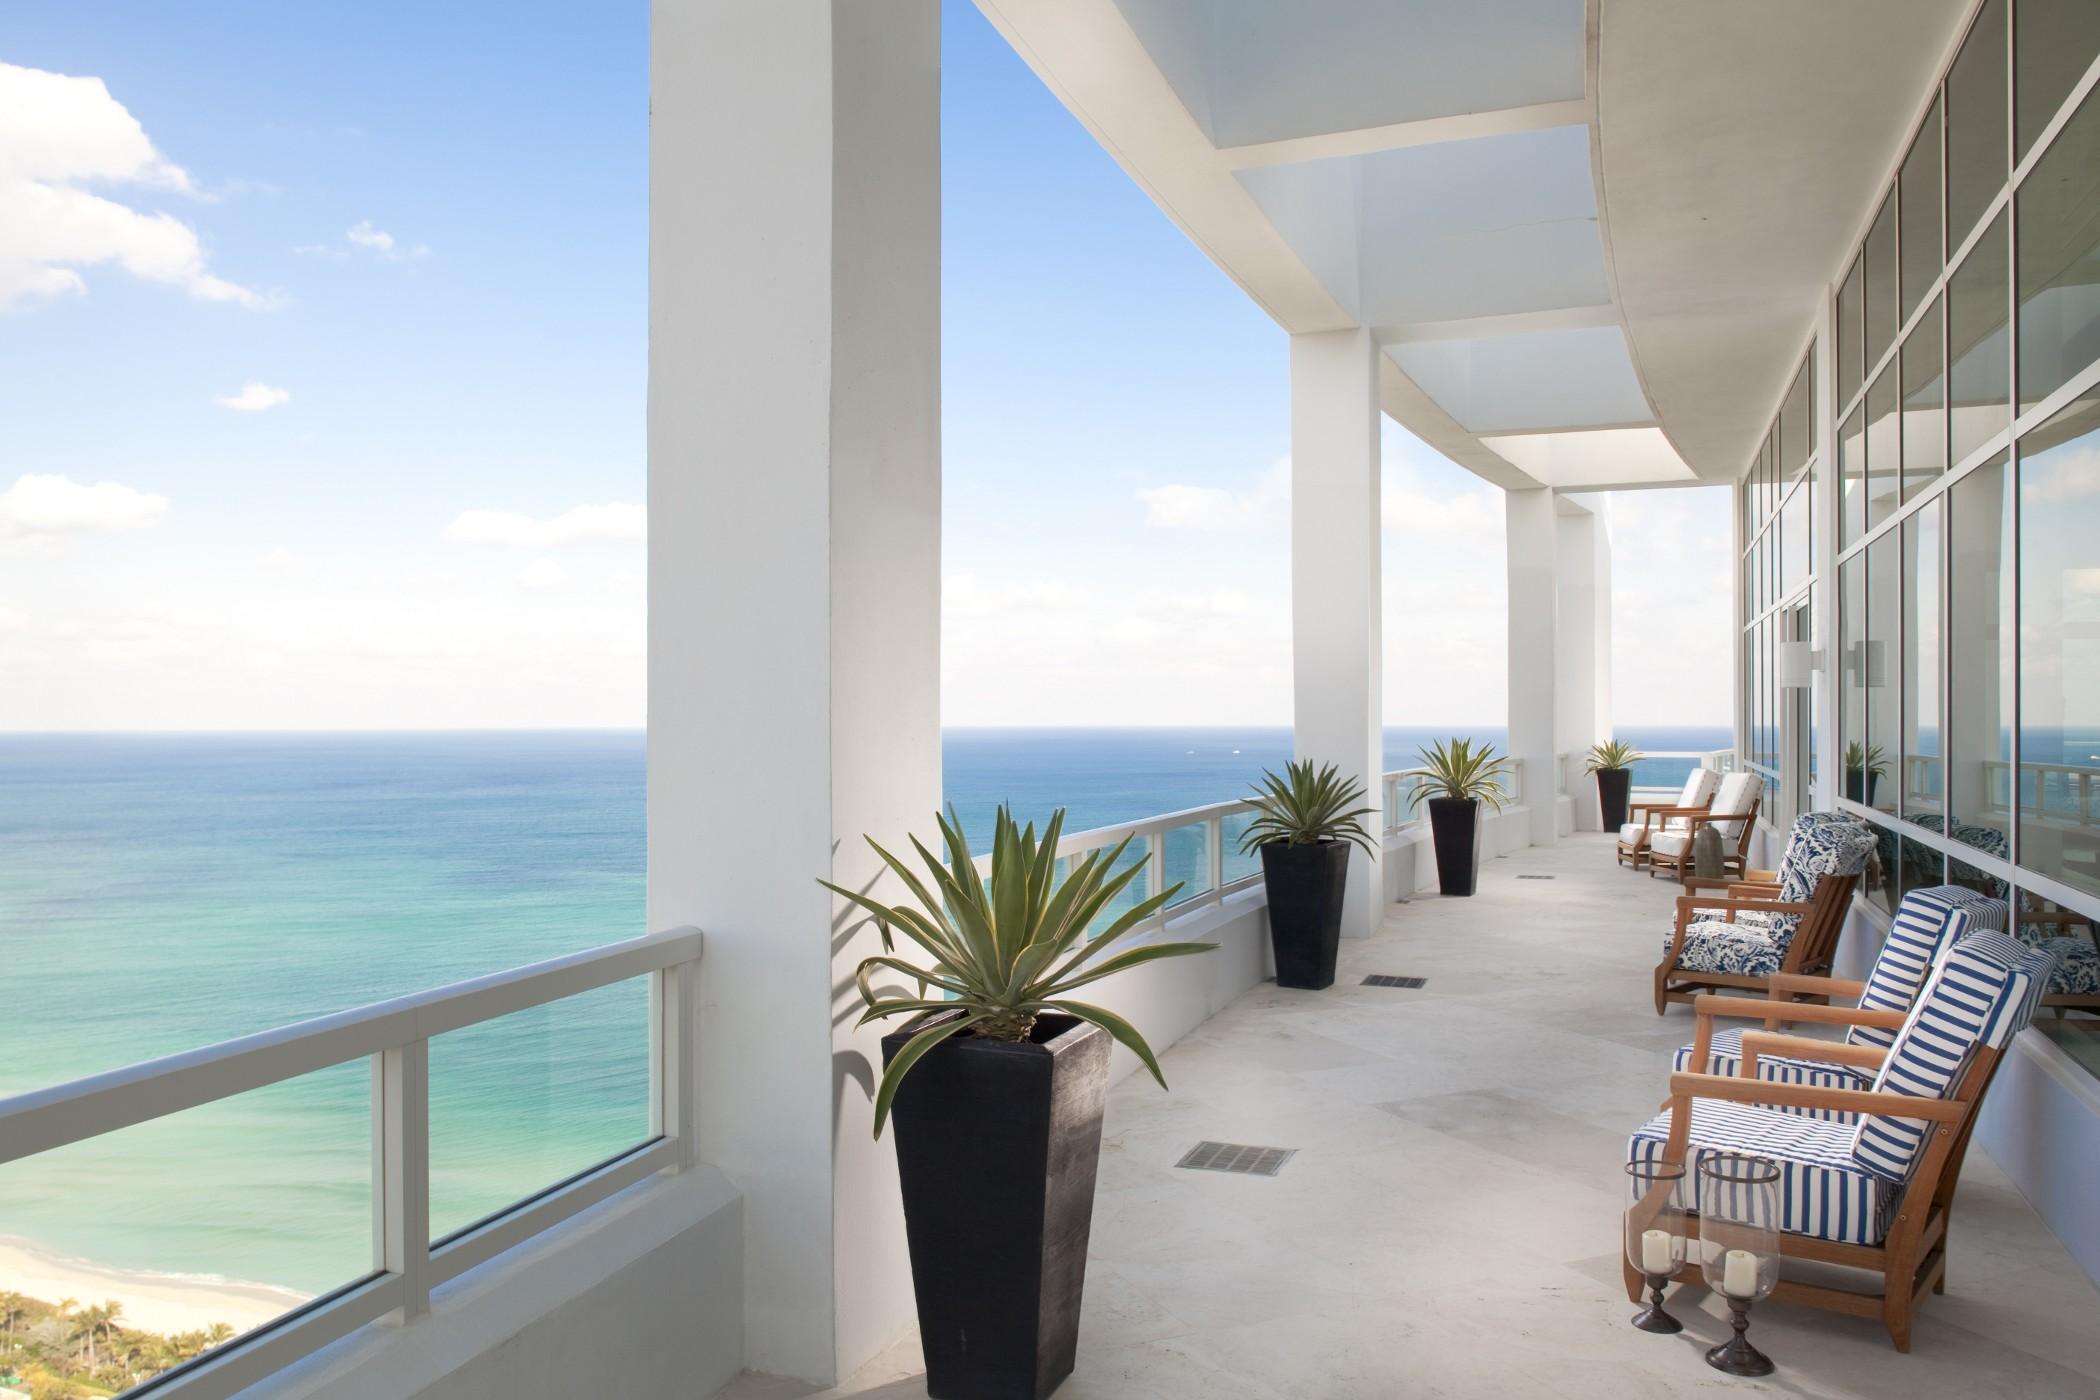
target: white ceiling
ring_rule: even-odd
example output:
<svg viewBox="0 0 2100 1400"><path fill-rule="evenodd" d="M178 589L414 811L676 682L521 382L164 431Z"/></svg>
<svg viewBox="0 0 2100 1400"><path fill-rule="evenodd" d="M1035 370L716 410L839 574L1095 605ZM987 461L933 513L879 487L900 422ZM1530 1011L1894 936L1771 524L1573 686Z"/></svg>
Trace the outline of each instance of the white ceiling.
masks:
<svg viewBox="0 0 2100 1400"><path fill-rule="evenodd" d="M1361 0L977 0L1022 56L1164 211L1289 332L1371 325L1384 347L1384 408L1444 454L1499 484L1601 488L1731 478L1743 468L1792 372L1822 296L1950 40L1959 0Z"/></svg>

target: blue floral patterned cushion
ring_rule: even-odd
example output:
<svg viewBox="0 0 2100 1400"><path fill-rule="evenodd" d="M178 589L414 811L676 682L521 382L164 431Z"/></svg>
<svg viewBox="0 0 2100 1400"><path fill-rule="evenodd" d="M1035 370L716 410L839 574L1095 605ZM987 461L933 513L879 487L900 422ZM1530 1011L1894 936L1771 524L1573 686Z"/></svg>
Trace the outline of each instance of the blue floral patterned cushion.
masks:
<svg viewBox="0 0 2100 1400"><path fill-rule="evenodd" d="M2047 987L2047 994L2077 996L2100 995L2100 948L2089 939L2073 936L2059 936L2033 941L2030 946L2055 958L2055 968Z"/></svg>
<svg viewBox="0 0 2100 1400"><path fill-rule="evenodd" d="M1857 877L1863 874L1877 846L1873 832L1862 822L1832 818L1835 814L1814 813L1795 819L1779 872L1780 900L1787 902L1808 902L1823 876ZM1792 913L1773 915L1769 935L1783 948L1790 943L1802 916Z"/></svg>
<svg viewBox="0 0 2100 1400"><path fill-rule="evenodd" d="M1674 966L1681 970L1739 974L1749 976L1768 976L1779 971L1786 949L1749 922L1730 923L1720 918L1696 919L1687 928L1685 941ZM1664 948L1666 956L1674 939L1674 929Z"/></svg>

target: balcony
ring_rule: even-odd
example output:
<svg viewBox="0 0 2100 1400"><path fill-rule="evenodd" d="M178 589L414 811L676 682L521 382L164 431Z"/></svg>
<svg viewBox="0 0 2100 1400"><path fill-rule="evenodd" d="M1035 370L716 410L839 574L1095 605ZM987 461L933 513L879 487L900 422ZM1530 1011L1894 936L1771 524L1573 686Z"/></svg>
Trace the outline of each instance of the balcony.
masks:
<svg viewBox="0 0 2100 1400"><path fill-rule="evenodd" d="M1343 974L1326 994L1255 988L1205 1023L1163 1056L1171 1093L1133 1075L1112 1091L1076 1373L1058 1395L1076 1400L1552 1394L1612 1397L1685 1393L1709 1376L1698 1354L1727 1335L1726 1312L1702 1294L1682 1308L1683 1336L1653 1337L1627 1327L1618 1235L1625 1136L1661 1099L1671 1053L1690 1035L1683 1009L1655 1017L1647 983L1675 887L1613 868L1605 837L1576 837L1489 863L1472 900L1426 898L1391 908L1377 937L1344 944ZM2100 1392L2100 1293L1989 1158L1971 1152L1958 1199L1947 1292L1922 1307L1913 1353L1896 1355L1877 1323L1766 1305L1754 1326L1784 1385L1827 1398ZM905 1341L832 1390L746 1376L722 1400L910 1400L924 1395L915 1343ZM1293 1149L1274 1179L1175 1168L1199 1139ZM1355 986L1372 972L1426 977L1419 991Z"/></svg>

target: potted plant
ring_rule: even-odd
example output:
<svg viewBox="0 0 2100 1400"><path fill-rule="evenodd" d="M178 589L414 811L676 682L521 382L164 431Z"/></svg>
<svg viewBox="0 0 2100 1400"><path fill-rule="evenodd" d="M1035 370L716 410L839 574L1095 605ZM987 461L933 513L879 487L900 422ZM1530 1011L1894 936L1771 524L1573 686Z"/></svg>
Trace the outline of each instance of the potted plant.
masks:
<svg viewBox="0 0 2100 1400"><path fill-rule="evenodd" d="M1880 746L1869 743L1863 747L1857 740L1847 744L1844 757L1846 797L1851 800L1869 806L1874 805L1879 782L1888 773L1884 753Z"/></svg>
<svg viewBox="0 0 2100 1400"><path fill-rule="evenodd" d="M1112 1038L1128 1047L1165 1087L1158 1060L1126 1019L1069 995L1086 985L1154 960L1208 951L1214 943L1162 942L1109 951L1173 900L1179 884L1117 910L1117 902L1146 863L1116 868L1130 843L1068 859L1065 878L1056 875L1063 810L1052 815L1041 836L1000 808L987 873L981 879L954 811L939 821L946 861L913 838L922 871L868 842L912 897L895 906L826 881L825 886L874 918L886 952L863 960L855 978L865 1009L858 1024L906 1014L912 1021L883 1038L885 1068L875 1095L874 1133L895 1114L899 1171L929 1394L937 1400L1043 1400L1073 1370ZM878 987L873 978L885 971L903 974L916 988ZM917 962L895 955L897 932L918 948Z"/></svg>
<svg viewBox="0 0 2100 1400"><path fill-rule="evenodd" d="M1616 832L1628 819L1631 782L1631 766L1644 757L1628 743L1617 739L1592 746L1586 761L1585 771L1595 777L1598 793L1601 830Z"/></svg>
<svg viewBox="0 0 2100 1400"><path fill-rule="evenodd" d="M1363 783L1342 777L1333 763L1317 769L1309 759L1288 763L1283 776L1267 769L1247 800L1257 813L1240 840L1241 853L1260 849L1267 900L1267 914L1279 987L1316 990L1332 985L1335 975L1350 849L1353 844L1374 857L1378 853L1359 818L1379 812L1377 808L1353 805L1365 801Z"/></svg>
<svg viewBox="0 0 2100 1400"><path fill-rule="evenodd" d="M1479 810L1483 801L1499 811L1506 792L1502 784L1510 760L1495 753L1491 743L1474 748L1471 739L1455 738L1434 743L1429 751L1418 755L1423 765L1405 774L1417 781L1410 804L1428 803L1441 893L1448 896L1471 896L1476 890L1481 834Z"/></svg>

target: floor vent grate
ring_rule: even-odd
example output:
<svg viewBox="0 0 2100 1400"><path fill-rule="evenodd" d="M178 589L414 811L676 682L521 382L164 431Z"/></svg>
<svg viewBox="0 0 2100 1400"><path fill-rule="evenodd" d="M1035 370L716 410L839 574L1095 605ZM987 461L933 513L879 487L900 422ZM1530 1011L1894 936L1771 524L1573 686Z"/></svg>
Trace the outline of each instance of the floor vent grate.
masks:
<svg viewBox="0 0 2100 1400"><path fill-rule="evenodd" d="M1274 1177L1296 1150L1292 1149L1203 1141L1188 1151L1175 1166L1180 1168Z"/></svg>
<svg viewBox="0 0 2100 1400"><path fill-rule="evenodd" d="M1546 874L1519 874L1516 878L1523 880L1552 880L1556 878L1554 875Z"/></svg>
<svg viewBox="0 0 2100 1400"><path fill-rule="evenodd" d="M1376 974L1367 976L1363 979L1362 986L1407 989L1418 989L1426 986L1426 978L1422 977Z"/></svg>

